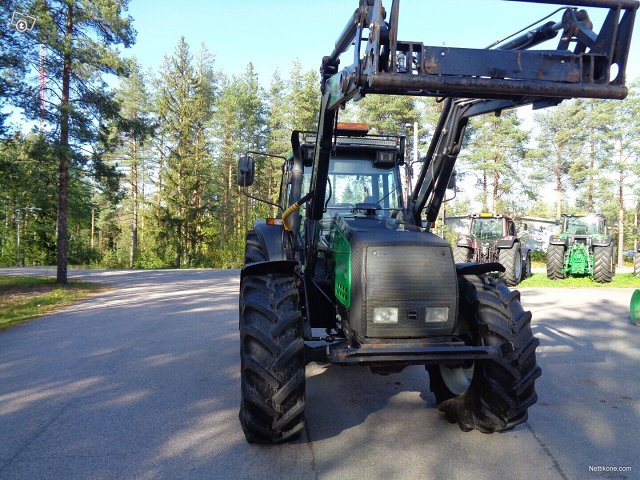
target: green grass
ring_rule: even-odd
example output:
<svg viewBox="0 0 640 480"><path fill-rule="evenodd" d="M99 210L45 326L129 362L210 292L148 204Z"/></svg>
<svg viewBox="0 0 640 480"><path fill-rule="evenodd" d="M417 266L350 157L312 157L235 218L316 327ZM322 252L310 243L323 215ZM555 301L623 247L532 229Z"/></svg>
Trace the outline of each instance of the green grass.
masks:
<svg viewBox="0 0 640 480"><path fill-rule="evenodd" d="M0 331L25 322L33 318L50 312L55 309L86 297L94 293L105 289L105 286L92 283L73 281L64 286L56 285L54 278L25 276L6 276L0 278Z"/></svg>
<svg viewBox="0 0 640 480"><path fill-rule="evenodd" d="M548 279L545 273L536 273L529 278L521 282L517 287L536 287L573 288L588 287L611 288L640 288L640 278L636 277L631 273L621 273L614 276L612 282L604 284L597 283L589 277L570 277L560 280L552 280Z"/></svg>

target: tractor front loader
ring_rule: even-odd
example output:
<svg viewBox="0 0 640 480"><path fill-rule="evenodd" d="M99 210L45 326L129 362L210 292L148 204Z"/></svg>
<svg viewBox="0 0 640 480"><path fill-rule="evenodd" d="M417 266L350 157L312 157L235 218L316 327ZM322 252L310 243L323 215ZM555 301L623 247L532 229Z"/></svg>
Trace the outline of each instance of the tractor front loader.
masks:
<svg viewBox="0 0 640 480"><path fill-rule="evenodd" d="M306 363L313 361L342 365L365 366L382 375L399 371L409 365L425 365L439 409L466 431L474 429L487 433L508 430L527 420L528 410L536 401L535 380L541 374L534 355L538 342L530 328L531 314L522 309L519 294L488 274L505 271L501 263L455 263L450 245L432 232L461 148L468 119L525 105L543 108L574 97L623 99L627 94L625 71L637 2L629 0L567 0L559 19L539 24L488 49L452 48L398 40L399 0L386 12L380 0L361 0L330 53L322 61L321 105L317 132L292 132L292 154L284 164L277 218L259 222L247 233L246 262L240 276L241 396L240 421L248 442L274 443L289 440L304 430ZM443 99L443 109L412 192L404 199L398 173L404 164L404 138L367 136L364 127L338 124L338 110L350 101L371 94L429 96ZM255 158L246 154L238 164L238 183L247 194L254 177ZM583 7L606 10L604 24L596 30ZM340 70L341 58L353 46L353 62ZM534 0L538 3L556 4L556 0Z"/></svg>

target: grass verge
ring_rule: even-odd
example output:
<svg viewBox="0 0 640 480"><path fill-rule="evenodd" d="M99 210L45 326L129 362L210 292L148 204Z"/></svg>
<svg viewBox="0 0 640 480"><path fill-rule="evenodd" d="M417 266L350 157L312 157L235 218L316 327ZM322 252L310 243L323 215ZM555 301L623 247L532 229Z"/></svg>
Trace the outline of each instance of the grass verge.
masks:
<svg viewBox="0 0 640 480"><path fill-rule="evenodd" d="M601 288L640 288L640 278L636 277L631 273L619 273L614 276L612 282L603 284L597 283L589 277L570 277L560 280L549 280L545 273L535 273L529 278L521 282L516 288L523 287L543 287L566 288L596 287Z"/></svg>
<svg viewBox="0 0 640 480"><path fill-rule="evenodd" d="M31 319L42 315L86 297L94 293L109 288L99 284L75 281L70 281L66 286L57 285L54 278L46 277L22 276L6 276L0 278L0 331L25 322Z"/></svg>

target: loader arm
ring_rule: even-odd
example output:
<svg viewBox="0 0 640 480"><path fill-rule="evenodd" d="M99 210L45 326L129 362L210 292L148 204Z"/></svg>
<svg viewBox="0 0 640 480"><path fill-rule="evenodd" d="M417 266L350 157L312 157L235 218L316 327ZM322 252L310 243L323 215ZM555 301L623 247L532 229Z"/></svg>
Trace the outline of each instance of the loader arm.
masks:
<svg viewBox="0 0 640 480"><path fill-rule="evenodd" d="M393 0L388 18L381 0L360 0L359 5L341 33L331 54L323 58L321 69L322 97L311 184L314 195L310 203L305 233L311 235L313 247L317 244L318 224L323 215L329 161L338 109L351 100L370 94L425 96L446 98L444 107L406 213L407 220L421 226L422 213L426 212L427 228L435 220L460 148L465 128L470 117L530 104L538 108L554 105L567 98L592 98L621 99L626 98L625 73L635 14L639 4L636 0L514 0L523 2L567 5L560 21L550 21L484 49L429 46L421 42L398 40L399 0ZM587 13L578 7L593 7L609 10L599 31L595 31ZM340 58L353 45L354 61L340 71ZM307 264L313 272L315 250L312 246L307 252ZM557 44L544 50L532 49L557 37Z"/></svg>

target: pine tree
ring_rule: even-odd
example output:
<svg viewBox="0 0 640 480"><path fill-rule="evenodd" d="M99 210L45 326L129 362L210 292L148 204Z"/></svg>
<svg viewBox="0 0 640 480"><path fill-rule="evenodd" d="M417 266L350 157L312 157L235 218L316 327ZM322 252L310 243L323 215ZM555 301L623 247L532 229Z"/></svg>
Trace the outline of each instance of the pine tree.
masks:
<svg viewBox="0 0 640 480"><path fill-rule="evenodd" d="M25 5L27 11L36 17L35 27L31 33L36 39L22 53L27 64L39 65L39 43L46 47L47 96L45 109L41 109L38 92L39 85L34 77L16 99L16 105L22 107L30 118L42 118L55 126L50 132L57 133L59 176L57 222L57 281L62 284L67 282L68 244L68 230L70 173L75 165L89 162L84 153L87 145L93 142L97 135L96 125L117 113L117 108L102 78L103 73L125 75L127 66L113 46L121 43L127 48L133 43L135 34L129 17L123 17L128 1L105 0L97 3L85 4L74 1L52 0L32 0ZM93 154L90 166L101 170L100 159ZM102 168L102 173L108 173L108 169Z"/></svg>
<svg viewBox="0 0 640 480"><path fill-rule="evenodd" d="M258 76L250 63L243 74L228 81L221 92L215 117L216 147L215 145L217 187L220 197L220 226L218 238L220 253L220 262L223 267L236 266L241 264L245 229L249 228L256 218L263 218L269 209L262 204L257 204L241 195L241 191L235 184L238 157L248 151L265 151L267 138L266 108L263 91L259 85ZM274 173L266 173L275 168L272 161L265 157L257 157L256 162L256 176L252 192L258 196L267 197L269 190L269 177Z"/></svg>
<svg viewBox="0 0 640 480"><path fill-rule="evenodd" d="M583 127L585 116L584 111L579 103L574 101L566 101L554 108L550 109L536 117L540 128L537 150L529 157L533 170L532 178L541 185L553 181L555 193L556 216L558 219L563 212L563 201L566 187L569 183L569 173L572 165L580 155L584 144L585 134Z"/></svg>
<svg viewBox="0 0 640 480"><path fill-rule="evenodd" d="M480 175L480 183L482 187L481 198L484 210L503 211L507 204L508 195L519 194L520 186L522 181L521 166L526 144L528 140L528 133L521 128L521 123L515 111L510 111L499 116L487 115L472 119L470 127L471 138L465 148L466 152L463 156L462 167Z"/></svg>
<svg viewBox="0 0 640 480"><path fill-rule="evenodd" d="M120 106L120 114L112 126L116 130L112 132L118 137L118 148L114 153L114 157L122 161L128 170L130 225L129 257L128 266L132 269L136 264L139 240L138 236L140 203L139 196L142 181L140 176L144 171L144 158L143 151L145 144L153 129L149 112L150 108L149 95L146 86L146 80L137 61L133 59L131 65L131 70L128 78L124 79L116 94L116 99Z"/></svg>
<svg viewBox="0 0 640 480"><path fill-rule="evenodd" d="M294 60L290 73L288 85L288 93L286 97L287 112L289 119L289 126L291 130L295 129L302 130L316 130L318 121L320 102L319 75L315 70L303 71L299 60Z"/></svg>
<svg viewBox="0 0 640 480"><path fill-rule="evenodd" d="M15 98L20 96L26 87L24 80L28 70L28 55L32 41L29 34L18 32L14 26L8 21L15 12L15 4L11 2L0 2L0 16L3 20L0 24L0 137L8 134L9 126L5 124L9 113L3 112L5 106L11 105L15 102Z"/></svg>
<svg viewBox="0 0 640 480"><path fill-rule="evenodd" d="M356 118L361 122L365 123L369 126L371 133L394 135L398 135L405 132L406 124L414 125L413 123L420 120L420 113L417 107L416 101L413 97L403 96L368 95L359 102L356 111Z"/></svg>
<svg viewBox="0 0 640 480"><path fill-rule="evenodd" d="M166 58L162 68L156 103L159 126L159 134L163 140L163 147L167 152L158 178L162 185L158 204L159 218L165 230L167 239L173 251L173 265L177 268L187 265L194 266L202 262L203 225L212 207L212 197L208 195L207 183L213 174L208 132L214 109L216 82L212 66L212 60L205 48L201 49L197 62L193 60L184 36L179 42L172 56Z"/></svg>
<svg viewBox="0 0 640 480"><path fill-rule="evenodd" d="M599 115L606 120L605 144L604 149L608 154L606 159L602 163L611 173L610 180L614 185L617 202L617 231L618 243L617 262L619 266L623 266L624 242L625 197L631 192L627 191L634 186L640 174L639 150L640 138L640 92L635 84L628 97L622 102L609 101L600 103L598 107Z"/></svg>

